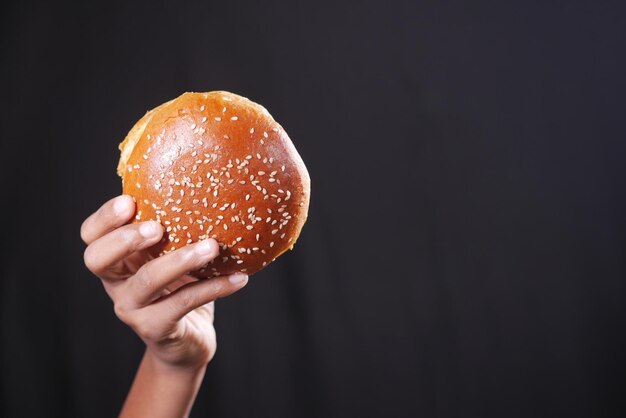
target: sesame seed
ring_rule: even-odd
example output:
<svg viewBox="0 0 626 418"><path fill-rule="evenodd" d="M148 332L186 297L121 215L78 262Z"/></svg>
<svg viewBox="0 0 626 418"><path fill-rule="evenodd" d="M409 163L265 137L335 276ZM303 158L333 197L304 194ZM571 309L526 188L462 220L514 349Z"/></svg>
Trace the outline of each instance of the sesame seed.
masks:
<svg viewBox="0 0 626 418"><path fill-rule="evenodd" d="M214 120L219 122L220 120L221 122L221 117L215 117Z"/></svg>
<svg viewBox="0 0 626 418"><path fill-rule="evenodd" d="M250 129L250 134L253 134L254 132L254 127Z"/></svg>
<svg viewBox="0 0 626 418"><path fill-rule="evenodd" d="M204 111L205 109L205 105L203 105L200 107L200 111Z"/></svg>
<svg viewBox="0 0 626 418"><path fill-rule="evenodd" d="M230 118L233 122L234 121L238 120L238 117L237 116L233 116Z"/></svg>

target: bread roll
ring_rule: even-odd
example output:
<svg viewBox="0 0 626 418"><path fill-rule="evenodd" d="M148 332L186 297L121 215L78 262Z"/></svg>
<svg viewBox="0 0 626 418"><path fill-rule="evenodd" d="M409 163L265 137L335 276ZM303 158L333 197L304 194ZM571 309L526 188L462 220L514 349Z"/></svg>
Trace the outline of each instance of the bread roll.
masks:
<svg viewBox="0 0 626 418"><path fill-rule="evenodd" d="M306 167L284 129L274 120L265 108L243 97L223 91L205 93L187 93L150 111L136 123L120 146L121 154L117 172L123 178L123 192L133 197L136 203L135 222L153 220L160 222L165 230L163 240L149 250L156 257L203 239L215 238L221 246L219 257L200 270L192 273L198 277L218 276L239 271L249 274L257 272L294 245L307 218L310 194L310 179Z"/></svg>

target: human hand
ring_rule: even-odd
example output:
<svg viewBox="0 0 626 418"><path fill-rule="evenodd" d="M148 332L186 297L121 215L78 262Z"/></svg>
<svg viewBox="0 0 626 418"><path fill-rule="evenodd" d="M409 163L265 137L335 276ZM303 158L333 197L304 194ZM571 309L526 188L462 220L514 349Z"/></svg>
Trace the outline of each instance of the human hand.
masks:
<svg viewBox="0 0 626 418"><path fill-rule="evenodd" d="M249 277L241 273L204 280L198 280L186 274L203 266L219 255L219 246L215 240L209 239L182 248L153 260L145 250L162 239L163 229L159 223L152 221L125 225L134 214L135 207L131 196L123 195L110 200L83 222L81 229L81 237L88 246L84 254L84 261L89 270L101 279L107 293L113 301L116 315L136 332L147 346L146 354L150 356L157 367L180 369L198 369L204 367L212 358L216 350L216 337L213 322L215 300L229 295L244 287Z"/></svg>

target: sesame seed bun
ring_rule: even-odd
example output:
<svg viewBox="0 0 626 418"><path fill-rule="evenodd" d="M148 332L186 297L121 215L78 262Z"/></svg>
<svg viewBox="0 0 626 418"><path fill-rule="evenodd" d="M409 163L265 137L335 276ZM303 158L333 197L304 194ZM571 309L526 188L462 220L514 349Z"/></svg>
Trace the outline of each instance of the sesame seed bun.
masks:
<svg viewBox="0 0 626 418"><path fill-rule="evenodd" d="M149 251L156 257L203 239L214 238L220 243L221 250L218 258L193 274L199 277L211 277L240 271L249 274L257 272L294 245L307 218L310 194L310 179L306 168L286 132L271 116L265 108L243 97L223 91L205 93L187 93L150 111L136 123L120 146L121 154L117 172L123 178L123 192L132 196L137 204L134 222L156 220L165 228L164 239Z"/></svg>

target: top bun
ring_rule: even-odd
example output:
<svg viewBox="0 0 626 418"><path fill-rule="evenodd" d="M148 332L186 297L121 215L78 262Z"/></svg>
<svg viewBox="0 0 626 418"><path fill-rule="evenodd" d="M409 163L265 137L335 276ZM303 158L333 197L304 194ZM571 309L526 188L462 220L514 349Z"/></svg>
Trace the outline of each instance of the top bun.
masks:
<svg viewBox="0 0 626 418"><path fill-rule="evenodd" d="M199 278L240 272L254 274L294 245L307 218L310 194L310 180L306 167L285 131L271 116L265 108L243 97L223 91L205 93L186 93L153 109L137 122L120 146L121 154L117 172L123 178L123 192L132 196L136 203L135 221L157 220L165 227L164 239L149 250L155 257L200 240L213 237L221 246L220 256L200 270L192 273Z"/></svg>

